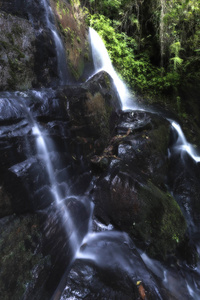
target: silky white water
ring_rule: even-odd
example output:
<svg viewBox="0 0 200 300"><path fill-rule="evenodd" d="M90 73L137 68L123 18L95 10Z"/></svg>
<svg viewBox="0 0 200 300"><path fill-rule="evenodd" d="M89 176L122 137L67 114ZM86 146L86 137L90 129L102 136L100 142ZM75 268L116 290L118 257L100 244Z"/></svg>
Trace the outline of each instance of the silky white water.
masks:
<svg viewBox="0 0 200 300"><path fill-rule="evenodd" d="M49 28L52 33L53 38L55 43L57 56L58 71L60 79L60 84L63 85L67 84L68 80L67 75L67 66L66 59L65 48L63 45L62 41L57 32L54 23L54 18L52 10L50 5L48 5L46 0L42 0L43 6L45 10L45 21L47 28Z"/></svg>
<svg viewBox="0 0 200 300"><path fill-rule="evenodd" d="M56 181L54 168L51 162L48 148L42 133L37 124L35 122L34 125L32 129L32 132L36 139L37 147L37 152L41 157L41 158L45 163L46 168L48 176L49 176L50 186L51 191L58 209L62 211L62 216L63 222L67 222L67 226L65 226L65 229L70 236L70 245L72 249L74 254L76 253L80 246L80 242L78 237L76 228L77 228L76 224L74 223L70 213L67 209L64 200L67 200L62 198L61 197L59 191L59 186L57 181Z"/></svg>
<svg viewBox="0 0 200 300"><path fill-rule="evenodd" d="M172 126L176 131L178 135L178 138L175 145L174 144L173 148L180 152L187 152L190 156L196 163L200 162L200 156L198 156L193 146L189 143L187 141L181 128L179 124L174 121L170 120Z"/></svg>
<svg viewBox="0 0 200 300"><path fill-rule="evenodd" d="M112 78L113 80L119 95L122 104L122 108L123 110L130 109L137 109L138 107L135 102L135 100L127 88L124 82L120 79L115 70L112 64L106 48L101 38L98 34L93 28L89 28L89 33L92 52L93 60L96 74L102 70L106 71Z"/></svg>

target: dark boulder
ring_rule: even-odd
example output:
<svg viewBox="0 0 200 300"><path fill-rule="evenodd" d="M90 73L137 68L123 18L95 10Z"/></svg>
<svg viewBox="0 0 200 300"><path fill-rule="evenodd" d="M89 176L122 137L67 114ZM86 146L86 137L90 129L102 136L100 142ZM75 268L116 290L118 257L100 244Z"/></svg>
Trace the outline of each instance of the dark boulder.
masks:
<svg viewBox="0 0 200 300"><path fill-rule="evenodd" d="M127 299L161 299L169 299L170 295L166 292L164 288L160 288L157 280L146 267L133 244L125 233L107 232L98 233L85 243L80 250L84 260L77 259L69 273L65 289L61 297L61 300L72 298L76 300L81 299ZM60 298L55 298L56 300Z"/></svg>
<svg viewBox="0 0 200 300"><path fill-rule="evenodd" d="M106 156L109 162L107 170L99 178L96 183L96 187L94 191L95 207L94 213L98 218L106 223L113 223L117 228L128 231L133 238L137 238L140 242L142 247L146 247L148 253L152 256L164 257L169 252L173 252L183 239L186 228L185 220L178 205L165 186L167 178L167 154L170 129L169 123L163 119L150 113L136 112L130 112L128 113L123 113L117 126L117 131L118 135L114 136L110 144L99 158L92 159L92 163L98 165Z"/></svg>
<svg viewBox="0 0 200 300"><path fill-rule="evenodd" d="M1 296L5 299L41 299L49 300L53 294L63 275L73 259L74 253L73 245L70 239L71 235L77 235L77 241L80 244L88 229L88 216L90 213L84 203L74 198L70 198L60 204L60 206L52 205L46 210L41 211L36 214L26 214L19 216L14 215L0 219L0 245L1 259L0 282L0 288ZM75 228L71 227L71 219L80 219L79 228ZM68 218L63 216L63 209L68 213Z"/></svg>
<svg viewBox="0 0 200 300"><path fill-rule="evenodd" d="M112 78L105 72L100 72L93 77L87 82L79 86L69 86L62 88L58 88L56 97L65 103L66 110L70 121L70 130L73 137L74 137L75 149L81 149L81 153L85 156L100 153L105 147L112 135L115 127L115 121L117 118L117 112L122 107L115 87Z"/></svg>
<svg viewBox="0 0 200 300"><path fill-rule="evenodd" d="M188 225L188 231L191 237L196 238L200 231L200 201L199 203L200 195L199 181L200 179L200 163L195 161L187 152L181 149L177 151L177 147L175 146L177 139L177 134L173 130L172 135L172 139L170 149L170 155L169 172L168 183L187 221Z"/></svg>
<svg viewBox="0 0 200 300"><path fill-rule="evenodd" d="M37 215L30 215L16 216L14 215L0 219L0 245L1 259L0 282L0 291L2 299L31 299L26 297L23 298L24 294L31 286L36 285L40 290L45 282L51 267L51 257L43 255L41 250L43 244L41 231L40 230L40 223Z"/></svg>
<svg viewBox="0 0 200 300"><path fill-rule="evenodd" d="M7 13L11 14L25 18L29 17L28 16L27 9L26 5L28 1L29 2L31 1L21 0L3 0L0 2L0 6L1 10L6 12Z"/></svg>

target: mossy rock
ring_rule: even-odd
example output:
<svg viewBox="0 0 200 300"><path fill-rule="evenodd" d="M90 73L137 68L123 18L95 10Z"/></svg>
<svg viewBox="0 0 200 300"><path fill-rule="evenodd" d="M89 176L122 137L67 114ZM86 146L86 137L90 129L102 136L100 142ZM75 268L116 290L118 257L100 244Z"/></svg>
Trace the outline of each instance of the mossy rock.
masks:
<svg viewBox="0 0 200 300"><path fill-rule="evenodd" d="M167 153L170 134L170 126L169 122L160 117L150 113L133 111L135 112L122 112L119 118L116 130L118 134L111 139L109 144L96 161L100 164L103 159L107 158L107 164L102 168L99 167L100 178L97 179L96 187L94 192L95 206L94 212L96 217L107 224L111 223L120 229L130 233L132 237L138 241L139 245L145 249L153 257L160 257L165 258L168 253L173 253L183 239L186 231L186 223L180 208L175 200L169 193L166 187L166 183L168 170L168 162Z"/></svg>
<svg viewBox="0 0 200 300"><path fill-rule="evenodd" d="M180 208L174 198L167 192L163 192L150 182L148 182L147 186L140 186L138 193L138 200L141 206L138 222L134 222L131 229L131 234L138 237L144 241L147 245L147 253L153 257L158 257L165 258L168 253L172 253L183 240L186 231L187 225Z"/></svg>
<svg viewBox="0 0 200 300"><path fill-rule="evenodd" d="M70 79L73 82L83 82L93 73L94 69L89 43L88 34L88 28L86 24L86 14L84 10L80 5L79 1L71 1L69 4L67 1L59 0L60 1L51 0L51 5L53 9L54 13L56 17L57 27L64 42L66 50L67 62L69 70L71 74Z"/></svg>
<svg viewBox="0 0 200 300"><path fill-rule="evenodd" d="M120 172L114 176L105 175L104 179L100 179L94 193L95 204L94 215L104 223L108 224L110 223L114 225L119 229L128 232L141 247L146 250L151 257L165 259L168 254L173 254L176 249L180 244L183 241L186 230L186 222L180 209L174 198L167 192L163 191L150 182L142 181L141 177L136 175L136 179L126 173ZM112 164L116 164L114 160Z"/></svg>
<svg viewBox="0 0 200 300"><path fill-rule="evenodd" d="M37 282L41 277L45 278L47 276L49 267L48 266L50 262L49 257L44 257L41 253L41 235L39 231L39 221L37 215L25 215L20 217L13 215L13 216L4 218L0 220L0 248L1 258L0 281L0 292L2 299L7 300L11 299L15 300L24 299L29 299L25 295L31 286L34 285L33 282Z"/></svg>
<svg viewBox="0 0 200 300"><path fill-rule="evenodd" d="M74 139L72 139L71 146L76 145L74 146L75 152L77 149L77 144L82 146L82 153L86 156L99 153L104 149L110 138L115 127L115 121L117 117L117 112L121 107L120 101L112 79L106 72L100 72L90 79L88 82L78 86L74 86L62 87L57 90L57 98L65 103L66 107L66 113L70 122L70 128L69 128Z"/></svg>
<svg viewBox="0 0 200 300"><path fill-rule="evenodd" d="M28 89L32 87L32 83L35 79L34 68L34 59L35 49L34 45L35 39L35 34L31 24L27 20L1 12L0 15L0 29L1 33L0 50L1 63L0 68L0 75L1 79L0 86L0 90L24 90Z"/></svg>

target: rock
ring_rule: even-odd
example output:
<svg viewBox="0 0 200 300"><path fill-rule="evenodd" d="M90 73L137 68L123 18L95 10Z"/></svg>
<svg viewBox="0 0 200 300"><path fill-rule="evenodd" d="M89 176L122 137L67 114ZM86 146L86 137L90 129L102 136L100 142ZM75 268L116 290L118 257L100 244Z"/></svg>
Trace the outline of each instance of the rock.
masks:
<svg viewBox="0 0 200 300"><path fill-rule="evenodd" d="M50 255L51 259L51 268L46 279L45 285L43 286L41 291L39 292L38 299L50 299L52 296L63 276L74 258L74 251L75 251L74 247L79 247L88 229L89 216L90 212L83 202L80 201L76 198L70 197L58 205L60 206L53 205L46 210L39 213L39 216L41 224L41 230L43 234L43 244L42 253L46 256ZM72 226L72 224L77 218L80 222L78 227ZM66 214L63 214L64 209L66 209ZM38 292L35 290L36 296ZM33 296L32 292L31 294L32 298ZM73 237L70 239L71 235Z"/></svg>
<svg viewBox="0 0 200 300"><path fill-rule="evenodd" d="M0 24L1 38L1 45L0 49L1 61L0 74L2 79L0 85L0 90L26 90L32 88L55 86L60 85L56 46L52 31L48 28L46 20L47 14L44 4L35 0L30 1L16 0L12 2L7 0L1 2L1 20ZM50 16L52 24L55 24L54 30L57 30L59 36L66 49L67 66L68 82L72 83L83 82L94 73L94 69L89 42L88 31L85 20L86 16L84 11L78 3L69 4L67 1L59 0L59 2L52 0L50 3L54 15Z"/></svg>
<svg viewBox="0 0 200 300"><path fill-rule="evenodd" d="M31 286L36 285L40 290L47 279L51 264L50 256L44 256L41 251L42 247L42 236L40 232L39 218L35 215L13 216L0 219L0 245L1 259L0 282L0 291L2 299L31 299L24 296L26 292Z"/></svg>
<svg viewBox="0 0 200 300"><path fill-rule="evenodd" d="M109 168L97 180L94 192L95 206L94 215L107 224L111 223L121 230L124 230L130 233L132 237L136 238L141 242L141 246L146 248L147 252L154 257L165 257L168 252L173 252L184 237L186 226L185 220L177 203L167 190L165 186L167 178L167 155L169 135L169 124L161 118L148 113L138 112L132 112L128 113L122 113L117 126L117 135L111 140L112 150L110 154L106 154L110 162Z"/></svg>
<svg viewBox="0 0 200 300"><path fill-rule="evenodd" d="M101 152L109 140L114 129L114 123L117 118L117 112L121 107L119 99L111 77L106 72L100 72L100 73L91 78L88 82L79 86L68 86L63 88L59 88L57 94L56 93L57 98L64 102L70 123L70 129L71 133L74 138L73 144L75 149L80 149L81 153L85 156Z"/></svg>
<svg viewBox="0 0 200 300"><path fill-rule="evenodd" d="M90 213L81 201L74 198L70 198L65 202L61 203L60 206L53 205L46 210L41 211L36 214L26 214L19 216L14 215L0 219L0 247L1 259L0 282L0 288L1 296L5 299L22 299L26 300L31 299L50 299L73 257L73 246L70 242L70 236L75 233L80 244L88 229L88 216ZM72 228L69 221L69 216L73 219L79 219L79 225L78 232L74 232L75 228ZM69 214L67 218L63 218L63 209L66 208Z"/></svg>
<svg viewBox="0 0 200 300"><path fill-rule="evenodd" d="M9 195L7 194L9 193L6 193L3 185L1 185L0 188L0 218L1 218L5 216L13 214L14 212L12 205L12 202Z"/></svg>
<svg viewBox="0 0 200 300"><path fill-rule="evenodd" d="M24 18L27 18L28 14L27 12L26 3L28 1L22 0L4 0L0 1L0 7L2 11L4 11L9 14L13 14Z"/></svg>
<svg viewBox="0 0 200 300"><path fill-rule="evenodd" d="M58 31L65 45L69 75L68 81L72 83L83 82L89 78L94 72L94 67L89 42L88 31L88 27L86 24L86 13L79 3L60 0L58 1L52 0L51 5L55 15Z"/></svg>
<svg viewBox="0 0 200 300"><path fill-rule="evenodd" d="M81 299L139 299L141 295L141 286L145 287L145 294L148 299L160 299L161 294L163 299L169 299L164 289L160 289L157 282L150 272L147 269L133 245L128 239L124 233L117 233L115 236L108 232L104 232L102 235L98 234L82 246L83 257L86 252L86 259L82 260L80 259L76 260L69 273L65 289L61 297L61 300L72 298L76 300Z"/></svg>
<svg viewBox="0 0 200 300"><path fill-rule="evenodd" d="M183 214L187 221L188 227L188 233L193 244L196 241L200 232L200 205L199 201L200 193L199 183L200 175L200 167L199 163L194 161L187 152L183 151L177 151L176 147L173 146L177 139L177 134L172 133L172 139L170 149L170 154L169 173L168 182L169 186L172 191L174 196L182 210Z"/></svg>
<svg viewBox="0 0 200 300"><path fill-rule="evenodd" d="M35 79L34 68L35 56L34 58L35 50L35 34L31 24L27 20L1 12L0 13L0 30L1 34L0 49L1 62L0 67L0 73L1 79L0 86L0 90L20 89L22 90L27 89L32 87L32 83Z"/></svg>

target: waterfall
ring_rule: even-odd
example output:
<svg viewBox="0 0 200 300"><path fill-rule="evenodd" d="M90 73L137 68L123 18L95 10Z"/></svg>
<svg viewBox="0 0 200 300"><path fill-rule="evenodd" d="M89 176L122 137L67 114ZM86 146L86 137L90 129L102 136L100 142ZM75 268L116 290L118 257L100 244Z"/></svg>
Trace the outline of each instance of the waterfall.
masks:
<svg viewBox="0 0 200 300"><path fill-rule="evenodd" d="M51 204L55 206L62 217L63 225L69 240L69 245L73 254L72 260L92 261L96 265L101 268L108 268L115 271L120 269L130 277L132 285L135 285L138 279L144 280L145 284L151 287L153 292L158 295L158 299L163 299L157 290L157 281L160 280L161 286L174 293L177 298L182 294L178 290L184 286L183 294L188 298L198 299L199 295L194 289L199 283L188 277L189 271L185 271L183 266L178 269L171 264L167 270L165 264L149 258L141 251L139 251L126 233L117 231L112 224L104 225L92 219L93 205L88 192L80 196L74 196L70 191L68 183L69 178L66 175L64 179L65 188L62 187L57 177L57 171L55 165L52 161L52 152L55 150L52 139L48 137L50 129L41 123L37 122L37 118L31 110L30 98L32 97L33 103L37 103L38 111L44 104L45 93L36 91L27 91L29 92L13 94L5 93L0 102L1 112L4 112L4 108L10 105L12 107L7 122L17 119L18 124L12 125L15 129L8 133L12 136L14 130L20 131L23 140L24 138L23 134L35 141L29 146L34 148L34 155L29 158L27 154L24 162L22 158L16 165L10 167L9 171L22 173L25 168L25 164L30 165L33 160L37 165L37 170L32 174L28 174L31 178L33 184L35 177L39 177L39 172L45 172L44 180L50 191L53 201ZM119 78L113 67L106 49L99 35L90 27L90 38L93 58L96 72L104 70L110 74L114 82L122 103L123 110L130 109L138 109L138 107L123 81ZM67 84L67 68L65 56L65 50L53 22L54 17L51 9L46 0L41 0L45 11L45 23L51 32L55 42L58 61L58 68L62 85ZM176 142L173 146L174 150L180 152L186 152L196 163L200 162L200 156L198 156L191 144L188 143L183 133L179 124L174 121L170 120L171 124L178 136ZM82 224L79 219L74 218L73 213L67 205L71 198L83 209L87 210L87 229L80 234ZM56 164L59 164L59 158L56 157ZM22 134L21 126L26 129ZM46 195L43 194L41 198L43 199ZM146 266L152 271L147 271ZM93 230L92 225L97 230ZM66 299L63 295L62 300ZM64 163L66 168L67 162Z"/></svg>
<svg viewBox="0 0 200 300"><path fill-rule="evenodd" d="M126 252L124 249L118 248L118 242L124 240L130 245L127 241L128 237L122 233L107 228L105 232L101 233L93 233L89 232L85 237L83 241L82 246L78 252L76 258L79 259L92 261L99 266L111 266L117 263L120 267L122 269L130 275L133 274L134 267L131 262L126 260ZM160 262L149 258L145 253L140 250L138 250L144 263L152 272L156 276L161 279L162 285L178 299L181 294L183 299L199 299L200 295L199 291L195 291L199 274L199 265L195 274L194 271L194 277L190 276L190 271L182 269L184 276L180 276L179 271ZM122 104L123 110L128 109L138 109L138 107L131 98L128 90L123 82L118 76L113 67L107 51L103 42L100 37L94 29L90 28L90 37L93 59L96 73L104 69L112 77L120 97ZM176 153L186 153L194 160L195 164L200 162L200 157L196 152L193 146L189 143L187 141L179 124L173 120L168 119L176 133L178 137L172 148ZM164 26L163 22L164 12L164 2L161 0L161 16L160 31L161 53L161 65L163 65L164 45L164 41L163 30ZM103 241L109 240L109 247L102 247ZM156 114L153 110L146 109L144 110ZM191 220L190 220L187 224L195 226ZM178 285L180 289L176 289ZM160 295L159 299L163 299ZM62 300L67 299L63 297Z"/></svg>
<svg viewBox="0 0 200 300"><path fill-rule="evenodd" d="M164 64L163 60L164 56L164 18L165 12L164 14L165 6L165 1L163 0L161 0L161 6L160 23L160 47L161 63L160 61L161 68L163 68L163 64Z"/></svg>
<svg viewBox="0 0 200 300"><path fill-rule="evenodd" d="M57 31L56 27L54 23L54 16L51 7L47 2L47 0L42 0L42 3L45 10L45 24L46 26L51 32L55 43L57 56L58 67L58 71L60 79L60 84L62 85L66 85L68 82L68 76L66 59L66 55L65 48L63 44L61 39L58 34Z"/></svg>
<svg viewBox="0 0 200 300"><path fill-rule="evenodd" d="M127 88L125 84L119 77L114 69L109 56L106 48L101 38L98 34L93 28L89 28L89 32L90 40L92 51L93 60L95 68L95 72L97 73L102 70L106 71L112 78L113 80L119 95L122 104L122 108L123 110L130 109L137 109L138 107L135 102L135 100Z"/></svg>
<svg viewBox="0 0 200 300"><path fill-rule="evenodd" d="M58 181L56 177L56 171L52 161L51 153L53 153L56 149L51 139L45 136L49 134L47 130L46 133L34 118L28 105L31 97L35 102L39 101L41 106L44 105L45 92L39 92L34 90L32 91L16 93L14 95L8 95L14 99L15 106L13 107L17 115L20 109L22 114L23 113L28 122L28 125L31 129L31 133L34 138L36 146L35 160L39 166L41 162L45 167L48 178L46 178L46 182L49 182L49 187L53 200L53 205L55 205L63 223L66 234L69 238L69 245L71 249L73 256L75 257L77 251L78 251L84 237L79 234L78 226L76 222L74 221L73 214L68 207L68 202L73 198L77 203L81 207L85 207L88 212L88 224L90 219L90 215L92 212L92 205L90 201L87 197L75 197L70 191L68 184L67 185L68 179L65 174L64 182L65 186L61 185ZM12 166L10 170L15 173L19 173L24 167L24 162L23 162L16 165ZM59 158L56 158L56 162L59 166ZM41 196L41 201L45 196L42 192ZM53 91L48 90L49 95ZM30 158L33 159L33 153ZM6 93L5 100L6 100L7 95ZM2 97L1 101L5 99Z"/></svg>
<svg viewBox="0 0 200 300"><path fill-rule="evenodd" d="M197 163L200 162L200 156L198 156L193 146L189 143L188 143L180 126L178 123L172 120L169 120L172 126L175 130L177 133L178 137L176 142L173 146L173 149L178 152L187 152L190 157Z"/></svg>

